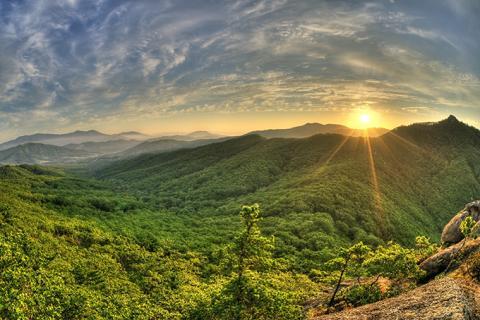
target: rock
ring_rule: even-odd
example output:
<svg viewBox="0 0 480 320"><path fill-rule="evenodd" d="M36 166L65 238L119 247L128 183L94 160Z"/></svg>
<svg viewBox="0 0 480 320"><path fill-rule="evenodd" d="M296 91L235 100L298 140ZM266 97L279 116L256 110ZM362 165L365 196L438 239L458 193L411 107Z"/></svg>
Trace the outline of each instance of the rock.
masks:
<svg viewBox="0 0 480 320"><path fill-rule="evenodd" d="M424 320L480 320L480 315L479 311L480 287L476 282L446 277L431 282L399 296L356 308L343 311L338 313L325 315L312 315L311 320L413 320L421 319Z"/></svg>
<svg viewBox="0 0 480 320"><path fill-rule="evenodd" d="M423 280L427 280L431 279L445 270L450 262L452 258L457 257L460 249L461 251L460 256L464 258L480 248L480 238L473 240L468 240L465 244L462 242L453 245L440 251L426 259L420 264L420 268L426 272Z"/></svg>
<svg viewBox="0 0 480 320"><path fill-rule="evenodd" d="M474 220L478 222L480 219L480 200L477 200L466 205L465 208L451 219L444 228L442 233L441 238L442 243L447 245L454 244L459 242L464 238L460 230L460 225L463 220L470 215L472 216Z"/></svg>

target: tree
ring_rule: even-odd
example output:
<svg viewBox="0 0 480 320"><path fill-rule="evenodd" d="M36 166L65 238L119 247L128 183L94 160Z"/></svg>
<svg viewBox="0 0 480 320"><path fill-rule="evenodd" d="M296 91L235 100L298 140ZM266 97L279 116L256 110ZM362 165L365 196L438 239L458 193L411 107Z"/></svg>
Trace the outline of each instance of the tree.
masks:
<svg viewBox="0 0 480 320"><path fill-rule="evenodd" d="M333 306L337 294L340 288L342 280L346 273L348 268L352 265L356 265L358 268L362 265L365 258L370 251L369 247L363 244L363 242L360 242L346 249L341 249L339 256L329 261L328 264L339 270L340 272L339 276L336 282L335 288L329 301L328 306Z"/></svg>
<svg viewBox="0 0 480 320"><path fill-rule="evenodd" d="M415 251L411 249L405 248L393 242L389 242L384 246L379 246L364 263L370 275L376 276L371 286L375 285L378 281L380 277L384 277L393 281L393 288L401 281L416 281L422 274L422 270L418 267Z"/></svg>
<svg viewBox="0 0 480 320"><path fill-rule="evenodd" d="M374 250L360 242L348 248L341 250L339 256L329 261L327 264L331 269L338 271L338 275L335 281L335 287L328 303L329 308L336 303L336 298L344 278L357 279L355 283L341 291L341 298L350 305L357 306L377 301L382 298L382 293L378 284L380 277L384 277L393 281L393 286L390 288L399 288L398 283L406 281L412 281L417 279L422 273L417 264L416 254L415 250L405 248L393 242L390 242ZM374 277L370 283L361 281L361 277Z"/></svg>
<svg viewBox="0 0 480 320"><path fill-rule="evenodd" d="M258 224L260 220L260 208L257 203L251 206L243 206L240 212L243 229L235 240L231 253L231 259L232 277L224 286L222 290L213 299L211 311L200 311L195 317L200 319L233 319L237 320L284 319L301 319L303 310L297 303L297 297L289 290L282 290L278 285L271 272L276 266L272 257L272 252L274 248L273 240L262 236Z"/></svg>
<svg viewBox="0 0 480 320"><path fill-rule="evenodd" d="M234 266L236 277L232 284L232 293L237 304L247 310L251 308L248 293L249 285L248 272L252 270L265 270L272 264L271 253L273 249L273 244L271 240L262 236L258 224L260 220L260 209L258 203L251 206L243 206L240 213L243 226L243 230L236 240L233 252L236 257L236 263ZM241 319L240 313L239 316L237 319Z"/></svg>

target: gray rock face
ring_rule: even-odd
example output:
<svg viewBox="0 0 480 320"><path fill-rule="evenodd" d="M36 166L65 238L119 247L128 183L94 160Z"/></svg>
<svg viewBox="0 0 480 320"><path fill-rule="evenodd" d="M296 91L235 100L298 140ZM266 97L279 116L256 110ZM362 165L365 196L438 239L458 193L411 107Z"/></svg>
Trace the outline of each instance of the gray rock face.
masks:
<svg viewBox="0 0 480 320"><path fill-rule="evenodd" d="M310 320L421 320L476 320L480 319L479 307L480 291L480 286L472 282L465 282L464 280L445 277L445 278L431 282L399 296L368 305L328 315L313 315Z"/></svg>
<svg viewBox="0 0 480 320"><path fill-rule="evenodd" d="M452 218L449 222L444 228L441 237L441 242L447 245L457 243L463 239L463 236L460 230L460 225L463 220L468 216L472 216L475 221L477 221L477 226L480 219L480 200L477 200L466 205L464 209Z"/></svg>

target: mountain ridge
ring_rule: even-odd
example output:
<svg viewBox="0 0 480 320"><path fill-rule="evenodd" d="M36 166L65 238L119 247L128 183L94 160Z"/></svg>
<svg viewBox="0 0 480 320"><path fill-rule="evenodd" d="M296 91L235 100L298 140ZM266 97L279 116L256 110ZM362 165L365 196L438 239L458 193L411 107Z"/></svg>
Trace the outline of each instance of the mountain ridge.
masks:
<svg viewBox="0 0 480 320"><path fill-rule="evenodd" d="M96 130L77 130L75 131L61 134L47 133L36 133L36 134L20 136L14 139L4 142L0 144L0 150L6 149L27 143L40 143L60 146L64 146L68 144L77 144L87 142L102 142L121 139L126 140L130 140L129 136L125 134L106 134ZM140 136L135 133L138 138ZM139 134L146 138L143 134Z"/></svg>
<svg viewBox="0 0 480 320"><path fill-rule="evenodd" d="M274 129L258 130L247 133L248 134L257 134L267 138L304 138L318 134L325 134L329 133L334 134L341 134L347 136L362 136L366 134L367 131L370 136L379 136L389 131L388 129L380 128L353 129L343 125L337 124L306 123L306 124L294 127L282 129Z"/></svg>
<svg viewBox="0 0 480 320"><path fill-rule="evenodd" d="M74 162L80 159L85 159L92 156L94 154L81 150L75 150L60 146L37 143L27 143L19 145L3 150L0 150L0 164L34 164L63 163Z"/></svg>

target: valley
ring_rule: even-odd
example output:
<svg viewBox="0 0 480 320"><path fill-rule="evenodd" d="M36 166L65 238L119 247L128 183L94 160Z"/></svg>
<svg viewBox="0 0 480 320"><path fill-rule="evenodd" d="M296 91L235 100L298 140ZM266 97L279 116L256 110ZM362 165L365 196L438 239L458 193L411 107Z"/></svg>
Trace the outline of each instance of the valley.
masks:
<svg viewBox="0 0 480 320"><path fill-rule="evenodd" d="M270 257L279 280L269 273L267 287L286 299L283 303L293 308L285 318L306 315L297 308L308 298L326 300L328 265L342 248L361 242L373 248L387 244L390 239L407 247L414 247L416 236L425 236L438 243L442 228L454 212L480 193L480 131L464 124L452 116L439 122L418 124L397 128L378 137L319 134L304 138L267 138L254 134L227 139L195 140L181 150L167 150L108 161L100 165L97 161L42 167L37 165L1 166L3 250L18 250L2 259L9 259L2 272L4 276L27 256L24 272L30 277L35 264L58 283L57 287L42 284L42 274L36 274L29 285L38 287L24 298L12 298L11 306L17 303L30 304L46 294L70 299L56 305L59 309L29 308L32 316L70 312L83 316L108 317L107 312L130 314L134 318L149 318L148 314L165 314L167 318L196 318L195 313L216 312L201 305L219 294L229 277L222 265L231 259L230 249L242 227L237 214L243 204L258 203L263 214L259 226L266 239L273 237L276 243ZM3 294L22 288L8 283ZM37 250L41 256L30 256L27 250ZM287 281L295 284L296 288L287 290ZM2 311L11 316L13 306Z"/></svg>

